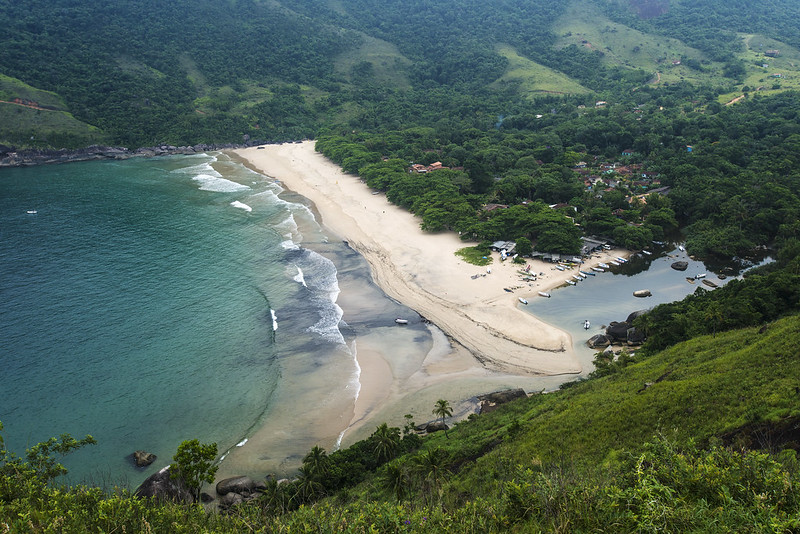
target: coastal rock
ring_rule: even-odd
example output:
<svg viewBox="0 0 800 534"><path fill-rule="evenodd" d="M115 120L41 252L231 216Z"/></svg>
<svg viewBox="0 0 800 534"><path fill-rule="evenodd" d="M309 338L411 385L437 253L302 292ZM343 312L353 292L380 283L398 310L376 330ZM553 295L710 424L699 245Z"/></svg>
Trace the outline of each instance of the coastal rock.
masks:
<svg viewBox="0 0 800 534"><path fill-rule="evenodd" d="M606 335L610 337L615 341L626 342L628 337L628 331L631 327L630 323L624 322L617 322L615 321L610 323L606 330Z"/></svg>
<svg viewBox="0 0 800 534"><path fill-rule="evenodd" d="M134 495L138 497L150 498L151 497L161 502L168 501L190 504L194 502L193 493L182 478L177 478L173 479L170 475L169 465L149 477L138 487Z"/></svg>
<svg viewBox="0 0 800 534"><path fill-rule="evenodd" d="M628 330L627 335L627 341L628 345L640 345L647 339L643 333L632 327Z"/></svg>
<svg viewBox="0 0 800 534"><path fill-rule="evenodd" d="M218 494L223 496L229 493L234 493L244 495L248 495L255 491L257 486L256 482L249 477L245 476L237 476L224 479L218 482L216 486L216 491Z"/></svg>
<svg viewBox="0 0 800 534"><path fill-rule="evenodd" d="M138 450L133 453L133 459L137 467L145 467L151 465L157 458L157 456L151 453L142 450Z"/></svg>
<svg viewBox="0 0 800 534"><path fill-rule="evenodd" d="M427 433L431 433L439 431L447 430L450 428L446 424L441 421L433 421L435 422L430 422L424 425L424 429Z"/></svg>
<svg viewBox="0 0 800 534"><path fill-rule="evenodd" d="M219 506L224 509L228 509L244 502L244 497L237 493L229 493L220 498L219 502Z"/></svg>
<svg viewBox="0 0 800 534"><path fill-rule="evenodd" d="M610 345L612 341L607 335L603 334L598 334L591 337L586 343L592 348L597 348L606 347Z"/></svg>
<svg viewBox="0 0 800 534"><path fill-rule="evenodd" d="M522 388L518 388L481 395L477 397L480 402L479 414L487 413L495 409L499 405L521 398L528 398L526 393Z"/></svg>
<svg viewBox="0 0 800 534"><path fill-rule="evenodd" d="M685 271L688 267L688 262L684 261L677 261L673 263L672 262L671 267L672 269L680 271Z"/></svg>
<svg viewBox="0 0 800 534"><path fill-rule="evenodd" d="M647 310L639 310L634 312L633 312L626 318L625 322L632 324L635 319L644 314L647 313Z"/></svg>

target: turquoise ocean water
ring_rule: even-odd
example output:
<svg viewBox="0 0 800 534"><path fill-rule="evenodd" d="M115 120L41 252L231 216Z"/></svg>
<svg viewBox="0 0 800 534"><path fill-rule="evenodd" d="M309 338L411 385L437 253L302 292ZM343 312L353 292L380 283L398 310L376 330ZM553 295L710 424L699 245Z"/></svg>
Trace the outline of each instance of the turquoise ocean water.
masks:
<svg viewBox="0 0 800 534"><path fill-rule="evenodd" d="M70 481L135 486L151 473L134 469L126 456L140 448L159 455L158 465L166 465L184 438L218 443L221 452L241 442L268 415L281 380L285 358L293 359L292 371L321 369L330 355L342 358L347 330L335 301L339 291L335 263L297 243L327 243L304 200L282 190L279 185L220 154L99 162L0 170L0 418L7 447L15 452L59 434L92 435L100 442L65 459ZM350 381L358 369L349 368L345 357L340 381ZM363 265L359 276L369 276Z"/></svg>

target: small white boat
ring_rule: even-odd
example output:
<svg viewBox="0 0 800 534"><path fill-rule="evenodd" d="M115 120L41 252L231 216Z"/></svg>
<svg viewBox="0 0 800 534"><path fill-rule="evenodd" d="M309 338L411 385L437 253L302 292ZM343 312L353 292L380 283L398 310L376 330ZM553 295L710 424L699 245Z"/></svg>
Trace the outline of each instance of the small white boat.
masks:
<svg viewBox="0 0 800 534"><path fill-rule="evenodd" d="M651 292L648 290L638 290L633 292L633 295L636 297L642 298L651 296Z"/></svg>
<svg viewBox="0 0 800 534"><path fill-rule="evenodd" d="M563 266L559 265L557 265L556 268L561 271L563 271L566 269Z"/></svg>
<svg viewBox="0 0 800 534"><path fill-rule="evenodd" d="M598 266L604 269L608 269L609 267L609 265L605 263L598 263Z"/></svg>
<svg viewBox="0 0 800 534"><path fill-rule="evenodd" d="M581 281L582 279L579 275L575 274L571 277L577 281Z"/></svg>
<svg viewBox="0 0 800 534"><path fill-rule="evenodd" d="M616 257L615 260L620 263L627 263L628 260L624 258L620 257Z"/></svg>
<svg viewBox="0 0 800 534"><path fill-rule="evenodd" d="M408 324L408 320L400 318L396 318L395 321L398 325L399 324L403 325Z"/></svg>
<svg viewBox="0 0 800 534"><path fill-rule="evenodd" d="M695 279L701 279L705 277L706 275L705 273L695 274Z"/></svg>
<svg viewBox="0 0 800 534"><path fill-rule="evenodd" d="M596 276L596 273L590 272L585 271L581 270L580 273L581 274L585 276L591 275L592 276Z"/></svg>
<svg viewBox="0 0 800 534"><path fill-rule="evenodd" d="M589 320L585 320L583 325L584 329L588 330L590 328L590 324Z"/></svg>
<svg viewBox="0 0 800 534"><path fill-rule="evenodd" d="M610 264L613 266L620 266L621 264L619 262L612 260L611 259Z"/></svg>
<svg viewBox="0 0 800 534"><path fill-rule="evenodd" d="M599 267L593 267L591 268L593 271L600 272L605 272L605 270Z"/></svg>
<svg viewBox="0 0 800 534"><path fill-rule="evenodd" d="M528 303L529 302L525 299L521 297L519 297L518 300L523 304L527 305Z"/></svg>
<svg viewBox="0 0 800 534"><path fill-rule="evenodd" d="M642 253L649 256L650 255L652 255L652 252L646 250L642 250Z"/></svg>
<svg viewBox="0 0 800 534"><path fill-rule="evenodd" d="M38 213L37 210L27 210L26 214L36 214Z"/></svg>
<svg viewBox="0 0 800 534"><path fill-rule="evenodd" d="M539 290L538 294L543 297L550 298L551 295L549 293L540 291Z"/></svg>
<svg viewBox="0 0 800 534"><path fill-rule="evenodd" d="M681 252L685 251L685 247L683 245L679 245L678 248Z"/></svg>
<svg viewBox="0 0 800 534"><path fill-rule="evenodd" d="M576 282L572 280L566 280L566 283L570 285L576 285Z"/></svg>

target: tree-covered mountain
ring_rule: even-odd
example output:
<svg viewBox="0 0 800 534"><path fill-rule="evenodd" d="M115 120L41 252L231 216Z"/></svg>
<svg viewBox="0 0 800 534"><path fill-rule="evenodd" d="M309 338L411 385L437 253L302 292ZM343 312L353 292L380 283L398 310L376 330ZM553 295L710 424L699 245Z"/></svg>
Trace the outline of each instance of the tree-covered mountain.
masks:
<svg viewBox="0 0 800 534"><path fill-rule="evenodd" d="M559 93L593 92L599 100L622 94L655 79L671 84L682 80L715 88L716 93L740 88L748 74L764 68L746 55L780 47L780 62L796 53L800 38L793 21L799 8L791 1L757 2L741 6L728 2L625 2L602 0L513 1L477 2L472 0L388 2L384 0L306 1L287 3L252 0L173 2L167 5L151 0L115 2L32 1L23 4L11 2L0 4L0 73L35 89L55 93L65 103L54 113L67 113L87 126L35 119L53 111L0 103L0 142L39 146L77 146L98 140L130 146L208 142L240 142L243 136L265 140L313 137L324 125L341 124L363 128L381 128L390 119L407 126L408 115L398 116L404 106L425 110L414 117L429 123L459 115L441 100L466 100L475 108L501 101L502 106ZM0 99L9 102L21 97L13 85L0 85ZM781 89L797 84L788 73L799 71L787 62ZM749 49L742 39L757 34Z"/></svg>

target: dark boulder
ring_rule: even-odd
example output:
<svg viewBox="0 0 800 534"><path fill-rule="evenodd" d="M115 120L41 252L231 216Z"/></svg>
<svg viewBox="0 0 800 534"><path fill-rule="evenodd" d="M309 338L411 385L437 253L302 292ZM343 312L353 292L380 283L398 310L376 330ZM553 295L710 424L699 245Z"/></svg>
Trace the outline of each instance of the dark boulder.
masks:
<svg viewBox="0 0 800 534"><path fill-rule="evenodd" d="M145 467L151 465L157 458L157 456L151 453L142 450L138 450L133 453L133 459L137 467Z"/></svg>
<svg viewBox="0 0 800 534"><path fill-rule="evenodd" d="M138 487L134 495L138 497L150 498L151 497L159 501L170 501L190 504L194 502L193 492L191 490L182 478L172 478L170 475L169 465L149 477Z"/></svg>
<svg viewBox="0 0 800 534"><path fill-rule="evenodd" d="M630 345L641 345L646 339L645 335L640 331L635 328L630 328L627 333L627 343Z"/></svg>
<svg viewBox="0 0 800 534"><path fill-rule="evenodd" d="M688 262L684 261L676 261L671 264L671 268L675 270L682 271L683 271L687 270L688 266Z"/></svg>
<svg viewBox="0 0 800 534"><path fill-rule="evenodd" d="M425 426L425 430L427 433L431 433L444 430L448 430L449 428L445 423L440 420L438 421L430 422Z"/></svg>
<svg viewBox="0 0 800 534"><path fill-rule="evenodd" d="M237 493L229 493L220 498L219 503L220 507L224 509L228 509L244 502L244 497Z"/></svg>
<svg viewBox="0 0 800 534"><path fill-rule="evenodd" d="M528 398L526 393L521 387L516 389L513 389L481 395L477 397L480 402L480 406L479 413L487 413L491 411L501 404L521 398Z"/></svg>
<svg viewBox="0 0 800 534"><path fill-rule="evenodd" d="M256 482L249 477L245 476L235 476L219 481L216 486L216 492L220 495L225 495L229 493L235 493L243 495L248 495L254 492L257 486Z"/></svg>
<svg viewBox="0 0 800 534"><path fill-rule="evenodd" d="M597 348L606 347L610 345L612 341L607 335L603 334L598 334L591 337L587 342L588 346L592 348Z"/></svg>
<svg viewBox="0 0 800 534"><path fill-rule="evenodd" d="M606 330L606 334L614 340L617 341L627 341L627 333L631 326L628 322L614 322L616 321L610 323Z"/></svg>
<svg viewBox="0 0 800 534"><path fill-rule="evenodd" d="M646 314L648 310L639 310L634 312L633 312L626 318L625 322L632 324L635 319L642 315Z"/></svg>

